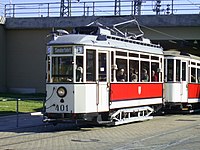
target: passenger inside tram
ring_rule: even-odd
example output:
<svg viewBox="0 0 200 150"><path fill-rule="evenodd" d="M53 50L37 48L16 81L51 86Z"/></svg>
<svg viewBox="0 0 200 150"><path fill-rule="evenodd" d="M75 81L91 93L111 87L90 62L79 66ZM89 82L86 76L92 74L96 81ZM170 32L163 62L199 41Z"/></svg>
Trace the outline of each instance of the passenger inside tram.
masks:
<svg viewBox="0 0 200 150"><path fill-rule="evenodd" d="M158 76L157 76L155 71L153 70L152 69L151 80L151 81L156 82L158 81Z"/></svg>
<svg viewBox="0 0 200 150"><path fill-rule="evenodd" d="M191 82L196 82L196 69L192 67L191 70Z"/></svg>
<svg viewBox="0 0 200 150"><path fill-rule="evenodd" d="M121 68L118 73L117 76L117 81L125 82L126 81L126 77L125 70L122 68Z"/></svg>
<svg viewBox="0 0 200 150"><path fill-rule="evenodd" d="M143 69L142 72L141 81L144 82L148 82L149 81L149 77L146 69Z"/></svg>
<svg viewBox="0 0 200 150"><path fill-rule="evenodd" d="M194 75L191 75L191 82L196 82L196 79Z"/></svg>
<svg viewBox="0 0 200 150"><path fill-rule="evenodd" d="M132 68L130 68L130 77L129 78L130 82L137 82L138 80L138 71L136 69Z"/></svg>

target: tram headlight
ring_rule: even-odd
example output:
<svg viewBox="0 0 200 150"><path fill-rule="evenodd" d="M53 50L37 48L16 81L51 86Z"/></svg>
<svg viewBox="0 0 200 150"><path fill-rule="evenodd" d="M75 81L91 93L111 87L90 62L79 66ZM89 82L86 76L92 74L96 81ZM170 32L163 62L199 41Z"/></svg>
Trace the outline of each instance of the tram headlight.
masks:
<svg viewBox="0 0 200 150"><path fill-rule="evenodd" d="M66 88L64 87L59 87L57 90L57 95L62 98L66 96L67 92Z"/></svg>

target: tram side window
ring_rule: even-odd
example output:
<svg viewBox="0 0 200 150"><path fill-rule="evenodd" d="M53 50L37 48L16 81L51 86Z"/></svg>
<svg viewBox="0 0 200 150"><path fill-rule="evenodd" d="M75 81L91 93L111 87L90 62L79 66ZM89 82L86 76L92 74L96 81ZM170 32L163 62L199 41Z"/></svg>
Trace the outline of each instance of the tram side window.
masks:
<svg viewBox="0 0 200 150"><path fill-rule="evenodd" d="M138 82L139 77L138 79L138 77L139 73L138 75L139 65L139 61L135 60L130 60L129 63L129 69L130 67L129 72L129 81L132 82Z"/></svg>
<svg viewBox="0 0 200 150"><path fill-rule="evenodd" d="M196 81L196 69L195 68L191 68L191 82L195 83Z"/></svg>
<svg viewBox="0 0 200 150"><path fill-rule="evenodd" d="M167 62L167 81L173 81L174 71L174 60L172 59L168 59Z"/></svg>
<svg viewBox="0 0 200 150"><path fill-rule="evenodd" d="M151 81L154 82L158 82L159 80L159 72L158 74L159 67L159 63L153 62L151 64Z"/></svg>
<svg viewBox="0 0 200 150"><path fill-rule="evenodd" d="M182 81L186 81L186 62L182 62Z"/></svg>
<svg viewBox="0 0 200 150"><path fill-rule="evenodd" d="M141 61L141 71L140 69L141 73L141 82L148 82L149 80L149 62Z"/></svg>
<svg viewBox="0 0 200 150"><path fill-rule="evenodd" d="M180 64L181 64L180 60L176 60L176 81L180 81Z"/></svg>
<svg viewBox="0 0 200 150"><path fill-rule="evenodd" d="M200 68L198 68L197 71L198 83L200 83Z"/></svg>
<svg viewBox="0 0 200 150"><path fill-rule="evenodd" d="M116 59L116 63L118 67L117 74L117 81L122 82L128 81L127 80L127 60L125 59Z"/></svg>
<svg viewBox="0 0 200 150"><path fill-rule="evenodd" d="M114 72L116 69L116 67L114 65L114 52L112 50L111 55L111 67L112 65L111 77L112 83L114 80Z"/></svg>
<svg viewBox="0 0 200 150"><path fill-rule="evenodd" d="M86 53L86 80L89 81L96 81L96 51L94 50L87 50Z"/></svg>
<svg viewBox="0 0 200 150"><path fill-rule="evenodd" d="M164 80L166 83L167 79L166 68L165 70L164 68ZM166 66L166 60L164 60L164 66Z"/></svg>
<svg viewBox="0 0 200 150"><path fill-rule="evenodd" d="M77 56L76 59L76 81L79 82L83 82L83 56Z"/></svg>

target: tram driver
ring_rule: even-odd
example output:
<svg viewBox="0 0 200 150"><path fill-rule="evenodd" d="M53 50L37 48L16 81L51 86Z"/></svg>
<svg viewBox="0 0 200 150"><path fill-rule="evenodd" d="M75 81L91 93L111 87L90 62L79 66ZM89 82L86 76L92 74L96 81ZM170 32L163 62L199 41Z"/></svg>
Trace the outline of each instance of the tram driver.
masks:
<svg viewBox="0 0 200 150"><path fill-rule="evenodd" d="M77 62L76 75L76 81L78 82L82 82L83 80L83 66L82 68L83 64L82 61L83 63L83 58L81 57L77 57Z"/></svg>

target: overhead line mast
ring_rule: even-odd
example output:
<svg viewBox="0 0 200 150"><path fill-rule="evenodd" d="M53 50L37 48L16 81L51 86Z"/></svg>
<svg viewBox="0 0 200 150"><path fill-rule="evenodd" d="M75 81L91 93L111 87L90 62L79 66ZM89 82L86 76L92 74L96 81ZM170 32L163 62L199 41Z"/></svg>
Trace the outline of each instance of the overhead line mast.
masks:
<svg viewBox="0 0 200 150"><path fill-rule="evenodd" d="M61 0L60 9L60 17L64 17L65 15L69 17L71 16L71 0L67 0L67 4L65 4L65 0Z"/></svg>
<svg viewBox="0 0 200 150"><path fill-rule="evenodd" d="M65 16L70 17L71 15L71 7L72 1L70 0L61 0L60 7L60 17L64 17ZM80 0L76 0L74 1L80 2Z"/></svg>

